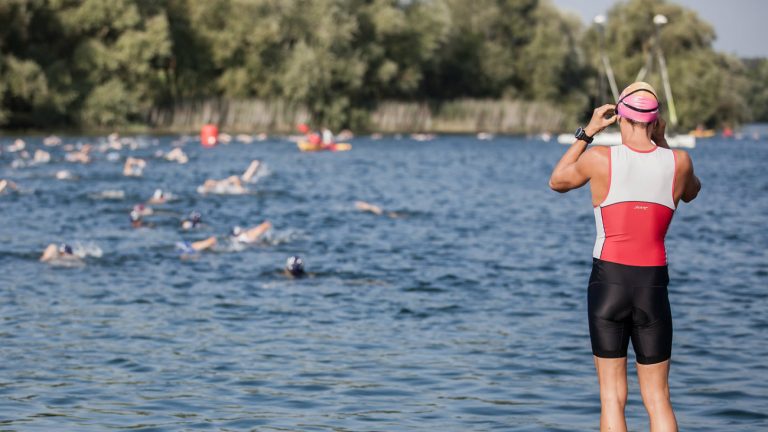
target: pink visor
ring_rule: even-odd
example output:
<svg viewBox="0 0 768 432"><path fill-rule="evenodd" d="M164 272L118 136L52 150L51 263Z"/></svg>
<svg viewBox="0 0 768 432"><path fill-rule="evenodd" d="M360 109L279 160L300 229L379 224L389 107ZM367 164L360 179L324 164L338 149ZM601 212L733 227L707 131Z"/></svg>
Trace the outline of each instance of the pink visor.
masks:
<svg viewBox="0 0 768 432"><path fill-rule="evenodd" d="M658 118L660 105L655 94L648 90L644 89L638 89L621 97L617 103L616 111L619 116L643 123L648 123L652 122Z"/></svg>

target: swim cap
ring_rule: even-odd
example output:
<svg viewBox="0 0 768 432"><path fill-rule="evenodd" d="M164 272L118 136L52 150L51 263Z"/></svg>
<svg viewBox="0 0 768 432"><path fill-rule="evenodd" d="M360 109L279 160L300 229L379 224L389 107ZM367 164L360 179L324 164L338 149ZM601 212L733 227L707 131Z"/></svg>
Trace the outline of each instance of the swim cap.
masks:
<svg viewBox="0 0 768 432"><path fill-rule="evenodd" d="M243 233L243 229L239 226L234 226L230 232L230 234L231 236L236 237Z"/></svg>
<svg viewBox="0 0 768 432"><path fill-rule="evenodd" d="M201 215L200 213L196 211L192 211L189 216L189 220L193 225L194 226L198 225L201 221Z"/></svg>
<svg viewBox="0 0 768 432"><path fill-rule="evenodd" d="M291 256L286 260L285 270L294 276L300 276L304 274L304 267L303 260L298 256Z"/></svg>
<svg viewBox="0 0 768 432"><path fill-rule="evenodd" d="M164 194L165 193L161 190L163 189L156 189L153 195L153 198L158 199L159 199L163 198Z"/></svg>
<svg viewBox="0 0 768 432"><path fill-rule="evenodd" d="M616 105L616 113L620 116L635 121L643 123L650 123L654 121L658 118L660 105L655 91L651 85L644 82L636 82L627 87L622 93L619 98Z"/></svg>
<svg viewBox="0 0 768 432"><path fill-rule="evenodd" d="M62 243L59 247L58 251L62 254L67 254L71 255L73 254L73 250L71 246L65 243Z"/></svg>
<svg viewBox="0 0 768 432"><path fill-rule="evenodd" d="M141 220L141 214L135 210L132 210L130 213L130 218L131 222L136 222Z"/></svg>

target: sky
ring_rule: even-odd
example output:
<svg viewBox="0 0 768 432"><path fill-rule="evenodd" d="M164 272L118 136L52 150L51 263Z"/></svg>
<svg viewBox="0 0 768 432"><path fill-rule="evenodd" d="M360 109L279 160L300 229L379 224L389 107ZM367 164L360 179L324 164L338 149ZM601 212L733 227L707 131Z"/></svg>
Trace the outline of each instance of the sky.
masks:
<svg viewBox="0 0 768 432"><path fill-rule="evenodd" d="M669 0L685 7L696 11L702 19L713 25L717 35L717 39L713 45L716 50L733 54L739 57L768 57L768 1L764 0ZM580 15L585 23L590 23L595 16L606 12L613 5L619 0L551 0L560 8Z"/></svg>

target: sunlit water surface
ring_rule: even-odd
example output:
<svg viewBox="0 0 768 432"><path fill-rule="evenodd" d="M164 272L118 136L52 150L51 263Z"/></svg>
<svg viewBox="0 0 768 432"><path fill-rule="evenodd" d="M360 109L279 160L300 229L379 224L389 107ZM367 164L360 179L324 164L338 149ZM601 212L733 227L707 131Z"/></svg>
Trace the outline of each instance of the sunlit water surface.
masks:
<svg viewBox="0 0 768 432"><path fill-rule="evenodd" d="M184 146L192 161L184 167L152 157L158 149L168 150L176 137L141 138L141 148L120 153L150 158L143 179L121 177L122 163L97 152L91 165L65 164L61 150L53 150L52 164L11 169L14 154L3 153L0 177L16 180L22 193L0 197L0 354L0 420L5 430L130 430L469 431L568 431L597 429L599 403L586 322L586 285L590 269L594 224L587 190L560 196L547 188L548 174L565 147L516 137L481 142L469 137L443 137L431 142L356 139L349 153L301 154L285 140L229 145L206 151L194 140ZM680 207L668 235L674 332L671 390L682 431L768 430L768 312L768 174L768 142L705 140L691 153L705 189L694 203ZM267 218L275 225L267 242L238 252L224 250L181 261L173 244L226 233L233 225L252 226ZM240 173L254 157L265 161L269 171L246 196L199 196L194 189L205 180ZM48 243L66 241L97 254L77 268L61 268L38 263L39 254ZM131 206L148 198L158 186L180 198L156 209L155 228L132 230L127 220ZM632 431L648 430L632 365L628 422ZM288 279L280 272L286 257L302 255L312 276L301 280ZM179 219L193 209L201 211L207 227L189 234L178 230ZM353 203L360 198L400 214L397 219L358 212ZM72 170L80 180L63 182L52 177L60 169ZM104 191L123 191L125 197L109 199ZM99 140L69 138L65 144ZM28 139L30 148L41 146L40 139Z"/></svg>

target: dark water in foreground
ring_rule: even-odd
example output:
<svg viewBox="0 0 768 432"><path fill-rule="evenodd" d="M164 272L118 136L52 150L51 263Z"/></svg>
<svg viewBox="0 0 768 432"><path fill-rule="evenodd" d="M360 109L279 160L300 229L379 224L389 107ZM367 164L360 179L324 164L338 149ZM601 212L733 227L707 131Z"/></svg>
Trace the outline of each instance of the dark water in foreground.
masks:
<svg viewBox="0 0 768 432"><path fill-rule="evenodd" d="M586 323L586 287L595 228L587 190L561 196L547 189L549 171L564 149L561 145L507 138L482 143L466 137L444 137L432 142L355 140L351 153L301 154L288 142L236 144L205 151L192 142L186 148L192 160L186 167L152 159L142 179L122 178L121 162L110 162L100 153L88 167L65 164L56 150L53 164L11 170L11 155L3 154L0 177L15 179L23 193L1 197L0 252L0 428L11 430L149 430L454 431L572 431L597 429L599 404ZM680 209L667 236L675 333L671 387L682 431L755 431L768 429L768 323L767 142L709 140L691 152L705 188L697 201ZM174 242L226 233L232 225L252 225L269 218L275 227L268 243L239 252L207 253L194 260L179 260ZM240 173L252 158L264 159L271 173L255 185L256 193L248 196L198 196L194 190L205 178ZM45 244L64 240L103 251L80 268L56 268L36 262ZM131 230L127 214L133 204L149 197L157 186L180 196L150 219L157 228ZM630 376L629 430L648 430L635 375ZM303 255L313 278L289 280L279 270L291 254ZM190 234L177 231L178 218L193 209L200 210L209 227ZM354 211L354 199L366 200L403 214L395 220ZM55 181L52 173L67 167L82 176L79 181ZM99 198L104 190L123 190L125 199ZM121 154L152 155L157 141L147 140L150 147ZM171 138L162 138L158 148L168 149Z"/></svg>

